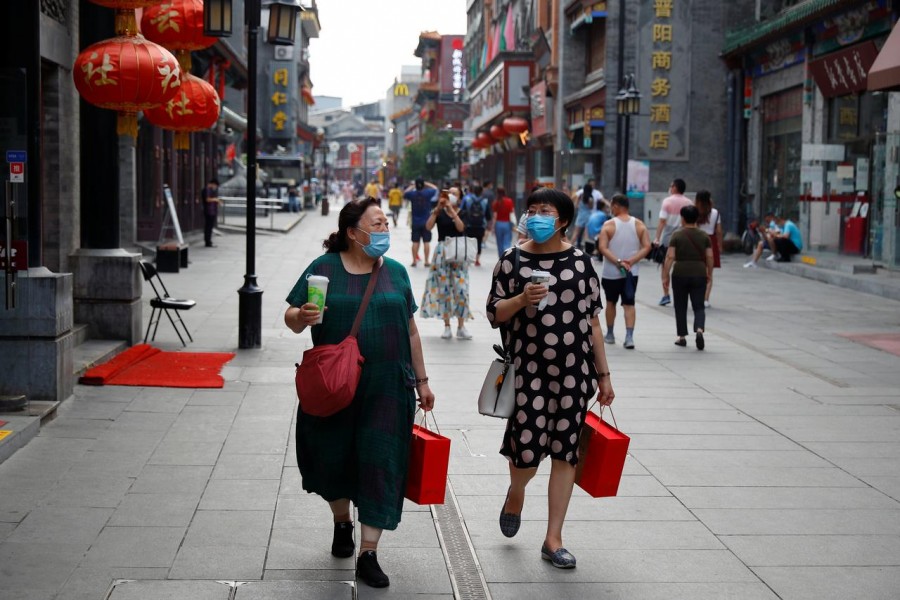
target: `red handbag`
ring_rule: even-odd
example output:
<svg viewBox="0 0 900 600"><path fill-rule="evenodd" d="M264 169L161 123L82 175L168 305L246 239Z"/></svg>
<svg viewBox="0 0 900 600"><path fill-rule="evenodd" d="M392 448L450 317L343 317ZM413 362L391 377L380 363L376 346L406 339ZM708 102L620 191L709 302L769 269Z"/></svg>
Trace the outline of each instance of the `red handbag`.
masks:
<svg viewBox="0 0 900 600"><path fill-rule="evenodd" d="M579 440L579 462L576 468L576 483L593 497L615 496L618 489L630 440L628 436L604 421L601 416L589 411L586 416Z"/></svg>
<svg viewBox="0 0 900 600"><path fill-rule="evenodd" d="M405 497L419 505L444 503L448 472L450 448L450 439L428 429L424 426L414 424L412 434L407 482Z"/></svg>
<svg viewBox="0 0 900 600"><path fill-rule="evenodd" d="M326 417L346 408L352 403L361 375L362 367L365 360L359 350L357 335L368 304L374 290L381 261L376 261L368 285L349 335L338 344L331 344L316 346L304 352L301 363L296 365L295 383L301 411L305 414L318 417Z"/></svg>

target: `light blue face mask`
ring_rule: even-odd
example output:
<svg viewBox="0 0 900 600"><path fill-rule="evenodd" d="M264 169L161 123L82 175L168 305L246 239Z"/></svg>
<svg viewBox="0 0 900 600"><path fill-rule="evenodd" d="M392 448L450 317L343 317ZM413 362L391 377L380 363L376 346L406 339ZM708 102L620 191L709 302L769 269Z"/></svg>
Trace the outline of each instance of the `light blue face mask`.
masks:
<svg viewBox="0 0 900 600"><path fill-rule="evenodd" d="M367 232L361 229L355 228L359 231L366 233L370 236L370 242L366 245L360 244L363 250L369 257L377 259L386 253L390 246L390 232Z"/></svg>
<svg viewBox="0 0 900 600"><path fill-rule="evenodd" d="M535 214L527 217L526 228L530 237L537 243L543 243L547 241L556 233L557 229L555 228L557 217L546 215Z"/></svg>

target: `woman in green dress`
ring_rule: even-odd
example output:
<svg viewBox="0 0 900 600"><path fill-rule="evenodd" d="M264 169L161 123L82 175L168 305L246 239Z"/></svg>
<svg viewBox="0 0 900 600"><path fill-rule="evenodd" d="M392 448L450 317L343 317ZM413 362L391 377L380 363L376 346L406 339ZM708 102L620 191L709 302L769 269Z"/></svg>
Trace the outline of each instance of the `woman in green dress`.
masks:
<svg viewBox="0 0 900 600"><path fill-rule="evenodd" d="M326 252L307 267L288 296L284 323L297 334L310 327L313 345L337 344L349 334L376 261L381 261L376 286L358 334L359 347L365 362L353 404L329 417L316 417L297 411L296 450L304 490L318 494L329 503L335 521L332 554L337 557L352 557L355 548L350 503L356 506L361 527L361 540L357 564L357 577L372 587L386 587L390 583L377 561L376 548L383 529L395 530L400 521L405 489L410 442L417 392L419 407L426 411L433 408L434 396L428 384L420 338L413 315L417 309L406 269L394 260L382 256L389 246L388 220L374 198L346 204L340 212L337 231L324 242ZM329 278L323 322L317 323L320 313L316 304L308 302L307 278L312 274Z"/></svg>

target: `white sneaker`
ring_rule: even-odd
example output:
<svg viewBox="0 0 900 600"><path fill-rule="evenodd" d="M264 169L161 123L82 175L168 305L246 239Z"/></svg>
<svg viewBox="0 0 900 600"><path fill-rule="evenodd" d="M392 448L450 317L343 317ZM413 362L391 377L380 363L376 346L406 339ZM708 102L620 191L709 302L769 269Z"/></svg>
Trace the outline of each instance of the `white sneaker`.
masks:
<svg viewBox="0 0 900 600"><path fill-rule="evenodd" d="M765 260L770 262L776 260L776 253L775 255L774 253L768 256L767 256Z"/></svg>
<svg viewBox="0 0 900 600"><path fill-rule="evenodd" d="M452 337L452 332L450 327L448 326L449 327L445 327L445 329L442 335L441 334L441 339L451 339Z"/></svg>
<svg viewBox="0 0 900 600"><path fill-rule="evenodd" d="M758 266L755 261L749 261L743 265L743 268L758 268Z"/></svg>
<svg viewBox="0 0 900 600"><path fill-rule="evenodd" d="M466 329L465 327L460 327L457 331L457 338L465 340L471 340L473 337Z"/></svg>

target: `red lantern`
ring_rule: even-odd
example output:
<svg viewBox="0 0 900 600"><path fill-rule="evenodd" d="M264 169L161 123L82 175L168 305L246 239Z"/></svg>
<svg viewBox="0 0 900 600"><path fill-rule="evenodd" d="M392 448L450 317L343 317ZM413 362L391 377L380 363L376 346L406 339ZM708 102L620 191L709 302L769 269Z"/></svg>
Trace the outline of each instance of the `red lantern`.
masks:
<svg viewBox="0 0 900 600"><path fill-rule="evenodd" d="M480 142L483 148L490 147L494 142L493 138L489 134L485 132L481 132L477 134L476 140Z"/></svg>
<svg viewBox="0 0 900 600"><path fill-rule="evenodd" d="M153 6L143 11L141 22L141 30L146 38L167 48L177 55L184 71L190 72L190 52L210 47L216 42L216 38L203 36L203 12L204 8L202 0L172 0L164 4Z"/></svg>
<svg viewBox="0 0 900 600"><path fill-rule="evenodd" d="M495 140L500 141L506 138L509 134L500 126L495 124L490 127L490 136Z"/></svg>
<svg viewBox="0 0 900 600"><path fill-rule="evenodd" d="M162 3L165 0L90 0L92 3L109 8L125 10L132 10L151 6Z"/></svg>
<svg viewBox="0 0 900 600"><path fill-rule="evenodd" d="M510 117L505 119L502 124L502 128L510 135L515 135L520 134L528 130L528 121L521 117Z"/></svg>
<svg viewBox="0 0 900 600"><path fill-rule="evenodd" d="M102 108L119 111L117 131L121 135L127 133L137 138L137 112L159 106L173 98L181 85L179 63L168 50L139 36L120 36L93 44L79 54L73 66L73 76L76 89L86 101Z"/></svg>
<svg viewBox="0 0 900 600"><path fill-rule="evenodd" d="M483 144L481 142L478 138L476 138L472 140L471 146L476 149L481 149L483 148Z"/></svg>
<svg viewBox="0 0 900 600"><path fill-rule="evenodd" d="M220 109L219 97L215 89L207 82L193 75L188 74L183 79L179 90L175 97L162 106L144 111L146 119L154 125L176 131L174 147L178 150L189 148L189 133L209 129L218 121Z"/></svg>

